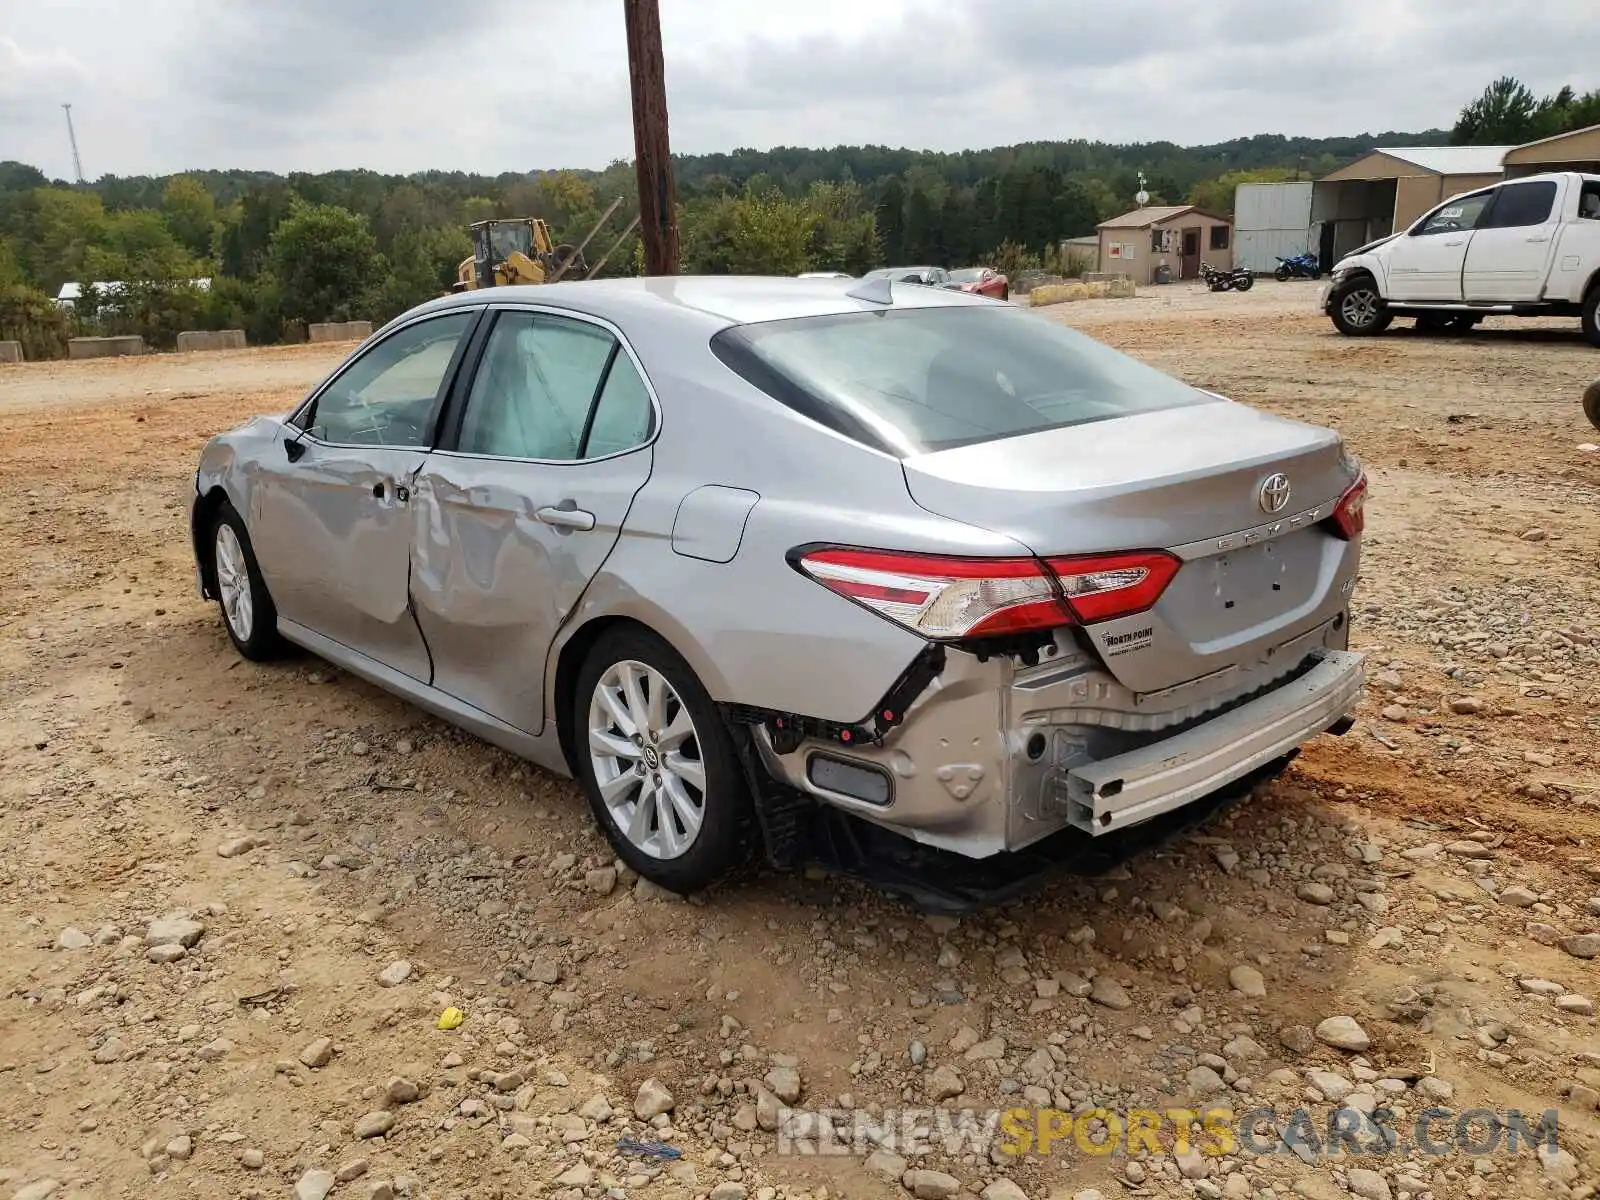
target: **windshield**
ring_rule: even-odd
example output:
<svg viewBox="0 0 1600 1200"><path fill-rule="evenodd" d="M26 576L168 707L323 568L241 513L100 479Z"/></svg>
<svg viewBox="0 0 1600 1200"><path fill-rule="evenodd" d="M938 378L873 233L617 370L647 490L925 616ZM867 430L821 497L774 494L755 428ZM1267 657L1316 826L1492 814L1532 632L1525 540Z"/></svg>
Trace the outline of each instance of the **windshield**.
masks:
<svg viewBox="0 0 1600 1200"><path fill-rule="evenodd" d="M512 251L518 251L525 255L532 255L532 235L530 227L526 223L516 222L507 222L491 225L489 233L491 245L496 263L504 261Z"/></svg>
<svg viewBox="0 0 1600 1200"><path fill-rule="evenodd" d="M726 365L779 401L854 439L903 457L1051 429L1208 402L1209 396L1056 322L1015 309L959 306L856 313L734 326L713 337L712 348Z"/></svg>
<svg viewBox="0 0 1600 1200"><path fill-rule="evenodd" d="M984 277L985 272L983 268L960 269L950 272L949 279L954 282L980 282Z"/></svg>

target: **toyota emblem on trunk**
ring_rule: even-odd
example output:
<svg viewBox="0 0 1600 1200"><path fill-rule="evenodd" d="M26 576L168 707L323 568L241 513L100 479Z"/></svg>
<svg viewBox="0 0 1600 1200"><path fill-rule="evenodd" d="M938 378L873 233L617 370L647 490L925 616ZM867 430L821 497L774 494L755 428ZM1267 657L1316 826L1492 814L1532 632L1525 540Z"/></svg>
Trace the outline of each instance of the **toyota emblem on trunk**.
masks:
<svg viewBox="0 0 1600 1200"><path fill-rule="evenodd" d="M1275 514L1283 510L1288 503L1291 493L1291 486L1288 477L1282 473L1275 473L1264 480L1260 487L1258 498L1261 509L1268 514Z"/></svg>

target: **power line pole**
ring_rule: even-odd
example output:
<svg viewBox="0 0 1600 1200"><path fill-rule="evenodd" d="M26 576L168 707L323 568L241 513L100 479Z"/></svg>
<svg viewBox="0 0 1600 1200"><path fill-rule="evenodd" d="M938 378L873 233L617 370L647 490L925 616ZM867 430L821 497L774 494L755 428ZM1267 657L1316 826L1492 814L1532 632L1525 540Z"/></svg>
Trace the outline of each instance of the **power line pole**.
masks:
<svg viewBox="0 0 1600 1200"><path fill-rule="evenodd" d="M66 117L74 171L77 183L82 185L86 182L83 172L77 143L71 115L71 103L62 104Z"/></svg>
<svg viewBox="0 0 1600 1200"><path fill-rule="evenodd" d="M664 66L658 0L623 0L630 71L638 190L646 275L674 275L678 273L679 245L664 76Z"/></svg>

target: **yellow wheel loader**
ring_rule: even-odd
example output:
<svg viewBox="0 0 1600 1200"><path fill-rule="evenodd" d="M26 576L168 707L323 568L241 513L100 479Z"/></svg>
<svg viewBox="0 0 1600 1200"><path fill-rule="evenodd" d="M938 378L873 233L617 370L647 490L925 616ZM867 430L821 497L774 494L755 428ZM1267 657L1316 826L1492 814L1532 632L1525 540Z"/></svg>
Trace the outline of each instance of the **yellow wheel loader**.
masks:
<svg viewBox="0 0 1600 1200"><path fill-rule="evenodd" d="M569 272L576 272L580 278L587 269L579 249L569 245L554 245L547 221L537 218L483 220L470 225L475 255L461 262L452 290L456 292L488 287L524 284L543 284Z"/></svg>

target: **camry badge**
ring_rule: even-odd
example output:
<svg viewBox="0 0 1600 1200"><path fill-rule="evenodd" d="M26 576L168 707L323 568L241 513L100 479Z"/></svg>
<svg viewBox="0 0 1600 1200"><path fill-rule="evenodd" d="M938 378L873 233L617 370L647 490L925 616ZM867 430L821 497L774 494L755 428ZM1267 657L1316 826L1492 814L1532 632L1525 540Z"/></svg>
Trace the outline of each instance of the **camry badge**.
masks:
<svg viewBox="0 0 1600 1200"><path fill-rule="evenodd" d="M1275 514L1282 511L1288 504L1291 493L1291 486L1288 477L1282 473L1274 473L1263 481L1259 489L1258 500L1261 509L1268 514Z"/></svg>

